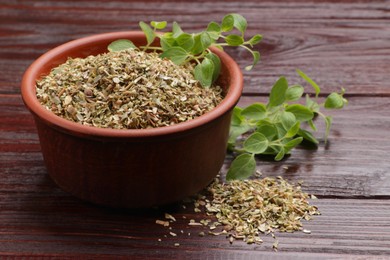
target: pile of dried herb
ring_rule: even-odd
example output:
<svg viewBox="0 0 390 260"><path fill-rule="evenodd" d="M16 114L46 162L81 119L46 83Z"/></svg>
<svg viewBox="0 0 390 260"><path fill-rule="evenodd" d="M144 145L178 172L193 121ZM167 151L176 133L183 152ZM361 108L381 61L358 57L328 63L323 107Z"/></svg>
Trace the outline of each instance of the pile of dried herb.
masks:
<svg viewBox="0 0 390 260"><path fill-rule="evenodd" d="M225 183L221 183L218 178L203 192L196 197L193 201L195 213L206 213L208 217L196 221L193 219L188 220L188 225L196 227L205 227L209 228L208 235L225 235L231 244L236 240L241 240L249 244L259 244L263 243L261 235L271 235L275 240L273 244L273 249L278 250L278 241L275 235L275 231L288 232L301 231L310 235L310 230L303 229L302 219L306 220L310 220L313 215L321 215L317 207L309 204L309 199L315 199L317 198L302 191L300 184L293 185L289 183L281 177L275 178L267 177L262 179L241 180L237 180ZM176 218L171 215L166 213L165 220L156 220L156 224L169 228L169 236L176 237L177 233L172 232L172 227L170 223L176 222ZM202 231L197 234L202 237L206 236L207 232ZM186 233L189 237L192 233ZM183 229L179 232L184 234ZM186 208L185 203L182 208Z"/></svg>
<svg viewBox="0 0 390 260"><path fill-rule="evenodd" d="M106 53L81 59L82 58L69 59L64 63L52 70L51 73L37 82L37 97L41 104L59 116L81 124L104 128L127 129L140 129L166 126L194 119L211 110L223 99L221 87L216 86L204 89L191 73L193 69L190 63L180 66L167 59L161 59L157 53L147 53L134 48L122 51Z"/></svg>
<svg viewBox="0 0 390 260"><path fill-rule="evenodd" d="M317 207L310 205L308 201L310 197L307 193L303 192L300 185L293 185L289 183L281 177L276 178L267 178L251 180L238 180L225 183L220 183L217 178L209 187L208 190L212 195L211 201L201 199L196 203L201 206L206 201L205 207L207 214L215 217L218 221L211 225L209 229L215 229L216 225L221 225L223 228L223 232L210 234L228 234L231 243L236 239L241 239L249 244L254 243L263 243L260 234L271 234L274 238L274 231L278 230L282 232L291 232L303 230L301 220L310 220L312 215L320 215ZM276 249L277 242L273 245ZM304 232L310 232L304 229Z"/></svg>

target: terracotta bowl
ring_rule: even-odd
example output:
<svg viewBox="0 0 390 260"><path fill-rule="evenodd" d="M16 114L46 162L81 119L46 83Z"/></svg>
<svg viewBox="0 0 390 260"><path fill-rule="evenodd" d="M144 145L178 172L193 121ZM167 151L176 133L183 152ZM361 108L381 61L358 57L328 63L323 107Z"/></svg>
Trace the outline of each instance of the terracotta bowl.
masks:
<svg viewBox="0 0 390 260"><path fill-rule="evenodd" d="M114 32L87 37L72 41L50 50L35 61L25 72L21 87L23 101L34 117L47 170L52 179L64 190L84 200L105 206L130 208L147 207L171 203L198 192L209 184L218 173L224 161L232 109L240 98L243 86L242 74L239 67L228 54L218 50L212 50L221 58L222 68L219 83L225 90L225 98L215 109L195 119L176 125L151 129L129 130L108 129L86 126L64 119L45 109L36 98L35 82L43 76L47 75L51 69L64 62L69 57L84 57L106 52L108 44L115 40L124 38L132 40L136 45L144 45L146 41L143 32Z"/></svg>

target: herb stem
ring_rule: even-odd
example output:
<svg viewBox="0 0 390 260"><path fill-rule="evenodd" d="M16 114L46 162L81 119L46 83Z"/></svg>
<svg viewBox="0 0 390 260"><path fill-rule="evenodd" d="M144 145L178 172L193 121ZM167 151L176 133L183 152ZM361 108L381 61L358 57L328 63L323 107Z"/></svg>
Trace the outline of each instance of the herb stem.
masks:
<svg viewBox="0 0 390 260"><path fill-rule="evenodd" d="M145 45L147 46L141 46L139 47L143 49L144 50L148 50L146 49L153 50L158 50L162 51L162 48L160 47L156 47Z"/></svg>

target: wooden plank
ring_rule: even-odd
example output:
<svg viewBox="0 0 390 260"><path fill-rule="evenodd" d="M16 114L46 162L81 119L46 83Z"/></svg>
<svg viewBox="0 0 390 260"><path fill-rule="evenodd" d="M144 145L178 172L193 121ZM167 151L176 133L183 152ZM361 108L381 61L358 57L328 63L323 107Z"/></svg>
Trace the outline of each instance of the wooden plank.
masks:
<svg viewBox="0 0 390 260"><path fill-rule="evenodd" d="M263 42L258 48L262 55L262 62L253 72L245 72L245 91L249 93L267 93L267 90L279 76L284 75L296 81L295 69L300 68L317 80L325 92L338 90L340 86L346 86L352 94L390 95L390 87L385 83L390 81L388 70L390 51L390 26L388 22L390 15L388 1L362 1L352 4L348 1L324 1L320 3L309 1L299 1L298 5L294 1L272 2L244 1L246 2L221 1L217 4L205 0L201 5L196 2L164 2L114 1L108 5L103 1L79 1L75 2L63 1L38 2L34 1L8 1L0 5L0 16L3 34L8 36L0 38L0 56L3 60L0 64L0 93L19 93L19 81L28 65L35 59L49 49L75 38L97 33L122 30L138 30L138 21L158 20L179 21L185 30L197 31L205 27L210 20L220 20L224 14L231 12L239 12L247 18L249 24L248 35L261 32L264 36ZM242 67L250 61L250 54L241 50L227 50L239 62Z"/></svg>

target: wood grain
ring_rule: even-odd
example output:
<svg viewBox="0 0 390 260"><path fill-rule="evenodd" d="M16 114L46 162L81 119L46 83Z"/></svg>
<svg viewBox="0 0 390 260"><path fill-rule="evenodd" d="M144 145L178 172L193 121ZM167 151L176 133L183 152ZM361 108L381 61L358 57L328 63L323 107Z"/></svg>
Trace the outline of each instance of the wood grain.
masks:
<svg viewBox="0 0 390 260"><path fill-rule="evenodd" d="M87 259L308 259L388 259L390 255L390 162L387 155L390 148L390 119L388 111L390 104L390 1L348 0L329 0L239 1L233 0L171 1L83 0L79 1L3 0L0 6L0 259L20 258ZM186 31L195 31L204 28L210 20L219 20L229 12L242 13L249 22L248 36L261 32L265 38L257 49L262 53L262 61L253 72L244 72L245 89L239 105L244 106L257 101L265 102L272 85L279 76L286 75L290 83L303 83L294 72L296 68L302 69L320 84L324 95L345 86L350 104L342 111L328 111L335 118L327 146L322 142L318 147L302 146L295 150L292 155L278 163L267 157L257 157L257 168L265 176L281 176L292 182L303 181L303 190L317 195L320 199L311 202L319 207L322 215L303 225L313 233L278 233L279 251L275 253L272 248L273 238L264 235L264 244L257 246L236 242L231 245L224 236L197 236L204 228L188 226L188 219L205 219L204 213L194 213L190 204L186 209L177 204L158 209L138 210L124 210L104 208L81 201L60 190L47 175L33 119L21 100L19 87L22 75L30 63L46 51L67 41L92 34L124 30L138 30L138 21L161 20L178 21ZM243 68L250 59L249 53L236 49L228 49L229 53ZM155 220L164 218L164 212L169 212L177 218L171 229L155 224ZM228 153L222 171L223 177L232 159L232 155ZM323 124L318 121L319 131L316 135L321 139L323 135ZM177 233L177 237L170 236L169 231Z"/></svg>
<svg viewBox="0 0 390 260"><path fill-rule="evenodd" d="M199 232L207 232L207 228L188 226L189 219L199 219L208 217L201 213L194 214L189 206L186 210L179 207L145 212L115 211L83 203L58 191L49 193L19 193L18 207L14 207L15 201L6 194L0 192L0 205L2 209L0 216L1 225L0 234L0 257L11 256L17 251L17 255L96 258L117 257L136 257L144 259L205 259L202 257L238 259L252 257L268 258L273 257L280 259L295 257L307 259L328 259L336 256L341 258L362 256L362 257L387 255L390 244L390 203L386 200L336 200L322 199L314 202L321 210L322 215L304 223L304 227L311 231L311 235L300 232L276 234L279 244L279 252L273 252L272 247L274 240L269 236L263 236L264 243L260 245L247 245L239 240L230 245L225 236L213 236L199 237ZM166 210L175 216L177 221L171 224L172 229L155 224L155 219L162 219ZM169 232L177 233L177 237L172 237ZM181 243L177 248L174 243Z"/></svg>
<svg viewBox="0 0 390 260"><path fill-rule="evenodd" d="M267 93L268 89L280 75L285 75L296 81L295 69L300 68L317 80L325 92L338 90L340 86L345 86L350 94L390 95L388 66L390 62L390 27L388 21L390 17L390 6L387 1L363 1L352 4L348 1L327 1L315 3L305 1L267 2L247 1L243 2L223 1L217 3L205 1L200 5L196 2L187 2L163 1L162 3L153 1L115 1L108 4L101 1L79 1L75 2L63 1L6 1L0 5L0 57L2 57L0 80L0 93L18 93L18 83L27 66L36 58L49 49L73 39L92 34L123 30L139 30L138 21L163 20L179 22L185 30L196 31L206 27L210 20L220 21L225 14L231 12L239 12L248 19L248 36L258 33L264 34L264 39L258 49L262 54L262 62L254 71L245 73L245 91L249 93ZM250 54L242 50L227 50L243 67L250 59Z"/></svg>

